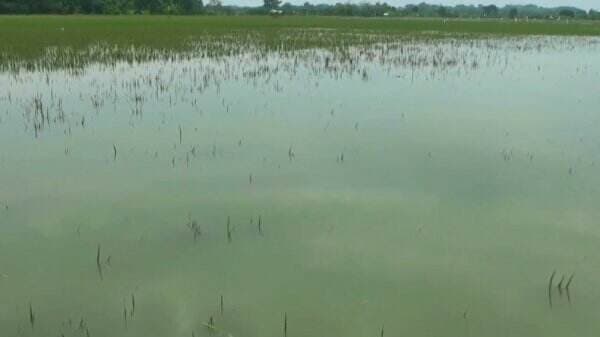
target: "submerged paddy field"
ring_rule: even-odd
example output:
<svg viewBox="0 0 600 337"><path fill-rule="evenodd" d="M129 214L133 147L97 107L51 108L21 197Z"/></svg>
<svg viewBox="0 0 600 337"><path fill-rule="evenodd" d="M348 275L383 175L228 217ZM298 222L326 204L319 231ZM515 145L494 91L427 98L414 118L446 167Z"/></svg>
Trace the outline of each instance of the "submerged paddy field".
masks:
<svg viewBox="0 0 600 337"><path fill-rule="evenodd" d="M245 336L249 337L360 336L594 336L600 328L600 221L600 132L600 40L598 23L402 20L282 17L0 17L0 332L0 336Z"/></svg>
<svg viewBox="0 0 600 337"><path fill-rule="evenodd" d="M0 57L11 60L15 57L22 60L38 57L49 48L82 50L95 43L105 43L111 46L150 48L176 50L186 49L190 43L225 35L243 35L253 33L251 41L277 49L283 44L288 48L321 47L326 48L336 47L332 40L321 38L313 32L326 32L330 37L335 36L336 44L355 43L364 39L359 33L403 37L415 35L437 38L449 35L471 38L492 35L513 36L536 35L585 36L600 36L600 22L567 20L557 21L532 20L515 22L506 20L422 19L406 18L402 19L286 16L277 18L257 16L207 16L201 17L171 16L0 16Z"/></svg>

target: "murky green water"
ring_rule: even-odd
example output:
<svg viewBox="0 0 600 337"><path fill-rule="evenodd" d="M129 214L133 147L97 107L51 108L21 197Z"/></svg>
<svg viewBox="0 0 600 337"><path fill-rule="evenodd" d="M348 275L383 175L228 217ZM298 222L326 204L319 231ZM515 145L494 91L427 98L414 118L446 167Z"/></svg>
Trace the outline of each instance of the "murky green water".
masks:
<svg viewBox="0 0 600 337"><path fill-rule="evenodd" d="M263 337L284 335L284 318L287 314L287 336L380 336L382 327L386 336L593 336L600 328L600 174L600 47L597 40L571 38L527 39L411 43L352 50L345 59L325 51L307 50L284 54L256 52L220 58L186 58L138 64L94 65L80 71L0 73L0 331L2 336L234 336ZM212 315L216 331L205 327ZM556 275L549 293L549 277L554 270ZM567 292L567 281L575 273Z"/></svg>

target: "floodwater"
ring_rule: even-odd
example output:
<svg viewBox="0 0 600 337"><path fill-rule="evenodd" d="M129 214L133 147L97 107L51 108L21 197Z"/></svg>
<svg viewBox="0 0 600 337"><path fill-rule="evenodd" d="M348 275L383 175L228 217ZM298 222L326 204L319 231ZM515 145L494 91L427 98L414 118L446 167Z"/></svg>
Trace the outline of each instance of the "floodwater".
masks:
<svg viewBox="0 0 600 337"><path fill-rule="evenodd" d="M491 38L477 41L419 41L350 49L341 57L327 50L301 50L283 53L253 50L231 56L167 58L141 63L92 64L76 70L4 71L0 76L0 336L243 336L247 337L388 336L594 336L600 328L600 50L599 40L579 38Z"/></svg>

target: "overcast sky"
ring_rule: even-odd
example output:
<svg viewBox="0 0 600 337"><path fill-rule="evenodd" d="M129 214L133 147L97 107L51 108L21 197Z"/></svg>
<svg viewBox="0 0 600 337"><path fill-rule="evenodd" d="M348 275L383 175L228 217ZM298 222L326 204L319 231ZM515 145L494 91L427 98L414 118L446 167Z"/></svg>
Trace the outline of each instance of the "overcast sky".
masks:
<svg viewBox="0 0 600 337"><path fill-rule="evenodd" d="M446 5L467 4L471 4L475 5L480 4L494 4L502 6L508 4L533 4L547 7L568 6L573 6L588 10L589 9L600 9L600 0L433 0L429 1L424 1L431 4L442 4ZM249 5L253 6L262 4L262 0L223 0L223 4L234 5ZM422 2L423 0L387 0L386 2L391 5L398 6L402 6L408 4L414 4ZM311 3L328 3L332 4L338 2L344 3L348 0L308 0ZM289 2L293 4L303 4L306 0L283 0L283 2ZM348 2L354 3L365 2L360 0L352 0ZM376 0L368 0L367 2L376 2ZM382 2L385 0L379 0Z"/></svg>

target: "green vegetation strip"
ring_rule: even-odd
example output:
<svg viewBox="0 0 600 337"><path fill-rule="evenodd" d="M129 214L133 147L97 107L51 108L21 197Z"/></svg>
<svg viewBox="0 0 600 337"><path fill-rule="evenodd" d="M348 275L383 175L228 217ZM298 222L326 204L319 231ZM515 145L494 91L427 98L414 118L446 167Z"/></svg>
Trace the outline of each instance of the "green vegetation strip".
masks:
<svg viewBox="0 0 600 337"><path fill-rule="evenodd" d="M295 44L299 47L324 47L318 38L305 33L306 39L296 37L290 40L286 32L318 29L350 39L353 33L365 33L389 36L413 36L437 34L443 36L465 36L473 37L487 35L521 36L525 35L600 36L600 22L590 21L526 21L462 19L352 18L345 17L293 16L276 17L262 16L0 16L0 45L3 60L14 59L30 60L41 57L49 47L68 48L80 50L95 44L104 44L124 47L133 45L146 48L166 50L176 50L191 41L217 37L221 35L250 35L260 43L275 45L288 44L285 48L294 48L290 44Z"/></svg>

